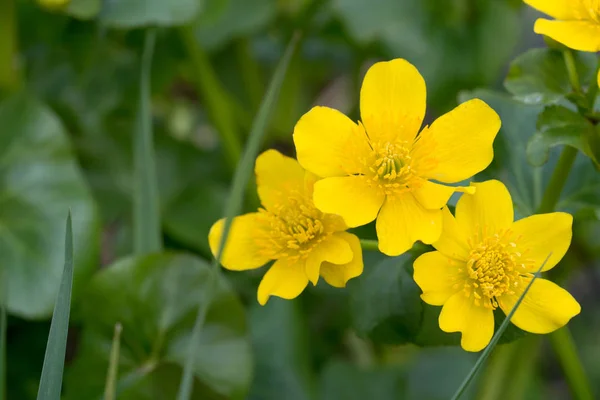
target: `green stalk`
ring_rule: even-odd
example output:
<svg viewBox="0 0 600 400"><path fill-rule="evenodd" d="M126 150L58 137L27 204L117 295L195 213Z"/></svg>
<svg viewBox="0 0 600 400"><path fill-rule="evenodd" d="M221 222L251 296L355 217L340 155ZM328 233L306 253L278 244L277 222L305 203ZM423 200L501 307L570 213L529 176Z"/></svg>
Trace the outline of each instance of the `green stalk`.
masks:
<svg viewBox="0 0 600 400"><path fill-rule="evenodd" d="M20 75L17 66L17 30L16 7L16 0L2 0L0 3L0 90L5 89L10 91L16 89L20 83Z"/></svg>
<svg viewBox="0 0 600 400"><path fill-rule="evenodd" d="M567 379L568 384L574 399L583 400L592 400L593 396L585 371L578 355L574 341L569 329L565 326L549 335L550 342L559 360Z"/></svg>
<svg viewBox="0 0 600 400"><path fill-rule="evenodd" d="M4 400L6 396L6 352L7 318L7 314L6 310L8 298L8 278L6 269L3 264L0 268L0 400Z"/></svg>
<svg viewBox="0 0 600 400"><path fill-rule="evenodd" d="M240 158L242 146L241 136L235 121L235 115L225 90L220 83L214 70L211 65L208 57L199 45L194 34L193 27L189 26L184 26L179 29L180 36L192 63L194 68L194 82L196 85L196 90L203 101L209 115L221 138L227 160L232 170L234 170Z"/></svg>
<svg viewBox="0 0 600 400"><path fill-rule="evenodd" d="M363 250L370 251L378 251L378 241L376 240L362 239L360 239L360 243Z"/></svg>
<svg viewBox="0 0 600 400"><path fill-rule="evenodd" d="M577 156L577 149L569 146L565 146L557 163L538 209L538 213L545 213L552 212L559 200L563 188L568 178L572 166Z"/></svg>
<svg viewBox="0 0 600 400"><path fill-rule="evenodd" d="M116 397L116 383L118 372L119 361L120 347L120 340L122 329L122 325L118 322L115 326L113 340L111 350L109 366L106 383L105 385L104 400L114 400Z"/></svg>
<svg viewBox="0 0 600 400"><path fill-rule="evenodd" d="M582 89L580 83L579 76L577 71L575 62L573 54L571 50L565 49L563 52L563 56L567 70L568 75L571 85L573 89L576 93L582 93Z"/></svg>

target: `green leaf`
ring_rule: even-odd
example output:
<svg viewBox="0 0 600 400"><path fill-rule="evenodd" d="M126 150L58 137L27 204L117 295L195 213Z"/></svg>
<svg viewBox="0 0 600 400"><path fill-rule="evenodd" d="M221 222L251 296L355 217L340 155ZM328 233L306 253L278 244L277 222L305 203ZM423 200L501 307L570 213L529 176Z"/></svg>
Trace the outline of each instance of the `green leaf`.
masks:
<svg viewBox="0 0 600 400"><path fill-rule="evenodd" d="M3 265L8 275L8 312L28 318L44 318L51 314L59 287L61 273L64 264L63 239L55 233L63 230L65 212L70 208L75 216L74 225L74 235L78 238L74 248L77 263L74 279L74 297L77 297L79 283L87 277L97 261L98 225L95 205L78 168L65 132L60 122L50 110L26 94L18 94L0 103L0 160L0 251Z"/></svg>
<svg viewBox="0 0 600 400"><path fill-rule="evenodd" d="M548 104L558 102L566 97L572 90L562 52L554 49L541 48L539 49L532 49L519 56L512 62L506 79L504 83L506 88L519 100L528 104ZM590 81L596 67L596 60L594 54L574 52L576 68L582 81Z"/></svg>
<svg viewBox="0 0 600 400"><path fill-rule="evenodd" d="M588 145L588 139L594 135L595 131L594 125L580 114L562 106L549 106L538 116L537 125L538 130L530 139L527 146L527 154L528 160L532 165L537 166L543 165L548 161L550 148L562 145L567 145L576 148L598 163Z"/></svg>
<svg viewBox="0 0 600 400"><path fill-rule="evenodd" d="M246 148L235 172L228 200L225 206L225 221L217 255L214 259L213 264L214 273L210 277L219 275L219 267L220 259L229 231L233 217L240 213L243 203L244 191L249 181L253 168L252 168L258 153L277 100L287 69L300 37L297 32L292 38L286 50L275 71L252 127ZM206 304L199 306L195 325L188 351L188 356L178 395L178 400L188 400L191 394L192 384L192 364L193 356L196 352L196 346L200 337L200 333L206 313Z"/></svg>
<svg viewBox="0 0 600 400"><path fill-rule="evenodd" d="M153 133L150 99L150 81L152 57L154 49L155 35L154 29L146 32L142 62L139 105L137 120L137 126L134 142L135 181L134 202L134 250L136 254L143 254L160 251L162 247L162 239L160 218L159 199L157 183Z"/></svg>
<svg viewBox="0 0 600 400"><path fill-rule="evenodd" d="M71 215L69 211L66 224L65 245L65 259L61 282L53 313L48 339L37 397L38 400L61 400L63 374L69 325L73 276L73 237Z"/></svg>
<svg viewBox="0 0 600 400"><path fill-rule="evenodd" d="M104 6L101 13L100 20L107 25L120 28L127 28L146 27L155 25L164 26L182 25L193 20L201 9L203 0L130 0L126 1L114 0L108 0L104 2Z"/></svg>
<svg viewBox="0 0 600 400"><path fill-rule="evenodd" d="M66 9L66 13L76 18L84 20L91 19L97 16L100 11L101 7L101 0L72 0Z"/></svg>
<svg viewBox="0 0 600 400"><path fill-rule="evenodd" d="M123 326L119 363L118 399L174 399L188 351L196 311L202 301L209 302L205 323L197 344L197 350L192 356L192 371L194 379L192 399L242 399L251 381L251 351L243 306L225 279L219 277L210 288L211 269L205 262L191 255L162 253L124 259L104 269L95 275L88 288L87 295L82 301L83 328L79 352L67 374L66 399L93 399L101 397L104 390L106 373L109 363L114 326L118 321ZM208 290L211 298L205 298Z"/></svg>

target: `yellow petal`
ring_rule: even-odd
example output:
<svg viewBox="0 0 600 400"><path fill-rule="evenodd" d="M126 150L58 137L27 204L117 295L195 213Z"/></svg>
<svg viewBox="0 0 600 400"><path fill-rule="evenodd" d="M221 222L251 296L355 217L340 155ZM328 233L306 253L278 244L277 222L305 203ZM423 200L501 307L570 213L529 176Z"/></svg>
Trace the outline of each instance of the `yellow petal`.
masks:
<svg viewBox="0 0 600 400"><path fill-rule="evenodd" d="M524 0L525 3L543 13L560 20L579 19L580 16L585 15L586 10L584 10L580 1L566 0Z"/></svg>
<svg viewBox="0 0 600 400"><path fill-rule="evenodd" d="M383 253L390 256L397 256L409 250L417 240L430 244L439 239L442 229L442 215L441 210L427 210L420 205L411 193L406 193L401 195L393 196L388 195L382 207L376 222L376 227L379 244L379 250Z"/></svg>
<svg viewBox="0 0 600 400"><path fill-rule="evenodd" d="M261 234L261 223L258 217L260 213L250 213L241 216L235 217L233 221L221 260L221 263L226 269L239 271L258 268L267 263L270 259L264 256L262 251L256 244L255 240L257 234ZM214 256L216 256L220 243L222 233L224 226L224 218L212 225L209 235L209 245Z"/></svg>
<svg viewBox="0 0 600 400"><path fill-rule="evenodd" d="M472 195L464 194L457 203L456 210L456 218L459 229L465 233L467 237L475 234L487 236L510 228L514 219L512 199L506 187L500 181L494 180L490 180L480 183L472 183L476 188L476 192Z"/></svg>
<svg viewBox="0 0 600 400"><path fill-rule="evenodd" d="M424 208L429 209L439 209L445 206L449 199L455 191L458 192L465 192L473 194L475 191L475 187L455 187L438 184L430 181L424 181L421 186L413 191L415 197Z"/></svg>
<svg viewBox="0 0 600 400"><path fill-rule="evenodd" d="M315 285L317 284L320 272L321 265L325 261L335 264L345 264L350 262L353 257L353 253L349 243L337 234L335 234L330 236L317 245L309 254L306 261L306 272L309 280Z"/></svg>
<svg viewBox="0 0 600 400"><path fill-rule="evenodd" d="M538 278L534 282L530 289L510 321L523 330L534 333L543 334L552 332L560 328L568 323L570 319L580 313L581 308L578 302L567 291L550 281ZM523 278L514 295L504 295L499 298L499 304L503 311L508 315L518 300L521 294L529 283L532 278Z"/></svg>
<svg viewBox="0 0 600 400"><path fill-rule="evenodd" d="M325 262L321 265L320 274L329 285L336 287L345 287L348 280L349 280L362 274L363 270L363 264L362 251L358 237L352 234L345 232L340 232L335 235L346 240L352 249L353 257L351 261L342 265Z"/></svg>
<svg viewBox="0 0 600 400"><path fill-rule="evenodd" d="M404 59L395 59L387 62L379 62L370 67L365 76L360 93L360 108L362 121L372 142L386 142L403 141L412 142L422 124L426 108L426 88L424 80L416 68Z"/></svg>
<svg viewBox="0 0 600 400"><path fill-rule="evenodd" d="M261 305L265 305L271 296L275 296L287 299L291 299L295 298L302 293L308 283L308 278L305 271L305 261L301 260L293 262L286 258L276 261L267 272L263 278L259 286L257 295L258 301Z"/></svg>
<svg viewBox="0 0 600 400"><path fill-rule="evenodd" d="M443 307L439 317L439 324L442 331L449 332L462 332L461 345L464 350L475 352L479 351L485 348L493 336L494 328L494 321L493 312L491 309L475 305L472 298L465 296L464 292L459 292L450 297Z"/></svg>
<svg viewBox="0 0 600 400"><path fill-rule="evenodd" d="M294 129L293 138L299 163L306 169L321 177L344 176L363 172L364 167L359 161L371 153L366 134L362 125L357 125L339 111L325 107L314 107L300 118Z"/></svg>
<svg viewBox="0 0 600 400"><path fill-rule="evenodd" d="M459 268L465 268L465 263L450 259L438 251L434 251L420 255L414 262L414 280L423 292L421 296L424 302L433 305L442 305L453 295L463 289L463 284L465 279L463 275L459 273Z"/></svg>
<svg viewBox="0 0 600 400"><path fill-rule="evenodd" d="M546 271L554 267L563 257L570 245L572 237L572 225L573 217L569 214L561 212L535 215L520 220L514 223L512 229L517 248L528 259L532 259L534 263L529 272L536 272L551 252L552 254L545 265L542 271Z"/></svg>
<svg viewBox="0 0 600 400"><path fill-rule="evenodd" d="M457 260L468 261L470 251L466 234L459 227L456 220L447 207L442 208L442 233L438 241L432 243L433 247L447 257Z"/></svg>
<svg viewBox="0 0 600 400"><path fill-rule="evenodd" d="M321 220L323 224L326 231L337 232L344 231L348 229L348 227L341 216L333 214L323 214ZM314 184L319 180L318 176L306 170L305 179L305 192L307 197L311 199L313 198L314 190Z"/></svg>
<svg viewBox="0 0 600 400"><path fill-rule="evenodd" d="M434 121L428 129L424 129L416 143L412 155L418 160L435 158L433 165L423 170L427 177L446 183L454 183L469 178L486 168L491 162L493 158L493 142L501 126L500 118L496 112L484 102L478 99L472 99L462 104Z"/></svg>
<svg viewBox="0 0 600 400"><path fill-rule="evenodd" d="M600 23L589 21L553 21L542 19L538 19L533 27L536 33L545 35L570 48L581 51L594 52L600 51Z"/></svg>
<svg viewBox="0 0 600 400"><path fill-rule="evenodd" d="M267 150L257 157L255 168L258 195L264 207L269 210L273 210L279 205L286 202L290 192L302 193L304 190L304 183L305 171L295 159L283 155L275 150Z"/></svg>
<svg viewBox="0 0 600 400"><path fill-rule="evenodd" d="M334 214L341 216L349 227L355 227L367 224L375 219L380 208L383 203L385 196L378 188L370 186L367 181L363 176L349 176L345 177L336 177L323 179L315 183L313 198L316 207L323 212Z"/></svg>

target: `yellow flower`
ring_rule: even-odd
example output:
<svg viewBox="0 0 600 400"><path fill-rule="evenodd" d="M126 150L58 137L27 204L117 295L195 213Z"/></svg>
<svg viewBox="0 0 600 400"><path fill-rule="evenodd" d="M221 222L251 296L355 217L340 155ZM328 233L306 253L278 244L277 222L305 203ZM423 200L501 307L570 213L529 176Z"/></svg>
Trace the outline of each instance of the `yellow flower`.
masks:
<svg viewBox="0 0 600 400"><path fill-rule="evenodd" d="M356 124L337 110L324 107L314 107L299 120L293 133L298 160L303 167L323 178L314 185L314 202L319 210L342 216L348 226L354 227L366 224L377 218L376 226L380 251L388 255L398 255L409 250L417 239L429 244L436 241L441 233L442 209L454 191L465 189L435 184L432 179L445 183L455 183L468 178L487 167L493 159L492 143L500 127L500 118L489 106L479 99L470 100L439 118L417 136L425 115L426 101L426 89L424 80L415 67L402 58L390 61L376 63L366 73L360 93L360 107L362 122Z"/></svg>
<svg viewBox="0 0 600 400"><path fill-rule="evenodd" d="M478 351L484 348L493 336L494 324L493 310L499 306L506 314L510 312L525 288L548 255L553 252L542 271L550 270L561 260L570 245L572 234L572 218L570 214L558 212L531 216L514 222L512 200L506 187L499 181L492 180L475 184L476 190L475 195L463 195L457 204L454 218L448 209L444 208L443 232L439 240L433 244L437 251L422 254L414 263L414 279L423 292L422 298L427 304L443 306L439 319L440 328L446 332L462 332L461 346L467 351ZM580 312L580 304L566 291L548 280L537 278L510 321L525 331L541 334L551 332L565 325L569 320Z"/></svg>
<svg viewBox="0 0 600 400"><path fill-rule="evenodd" d="M600 51L600 0L525 0L525 3L538 10L556 19L555 21L544 19L538 19L535 24L534 29L536 33L545 35L561 43L570 48L581 51L594 52Z"/></svg>
<svg viewBox="0 0 600 400"><path fill-rule="evenodd" d="M296 298L310 282L316 285L320 275L332 286L343 288L348 280L361 274L363 270L362 252L359 240L355 235L345 232L347 227L339 216L323 213L315 208L312 199L313 186L317 176L303 170L296 160L282 155L274 150L268 150L257 157L255 169L259 197L263 206L256 212L234 217L221 262L225 268L237 271L259 268L271 260L275 261L263 278L258 289L258 300L263 306L272 295L288 299ZM209 233L209 244L214 255L217 251L225 222L222 218L214 224Z"/></svg>

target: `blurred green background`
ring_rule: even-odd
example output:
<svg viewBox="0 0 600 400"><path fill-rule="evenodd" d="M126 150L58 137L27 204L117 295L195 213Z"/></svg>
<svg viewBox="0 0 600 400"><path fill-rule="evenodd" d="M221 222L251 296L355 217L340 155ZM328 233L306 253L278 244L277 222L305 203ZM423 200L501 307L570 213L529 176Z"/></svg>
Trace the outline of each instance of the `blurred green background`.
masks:
<svg viewBox="0 0 600 400"><path fill-rule="evenodd" d="M103 393L114 323L123 324L118 399L174 399L197 306L204 296L210 254L206 237L211 224L220 217L240 147L223 145L221 138L228 135L244 142L275 66L295 29L303 31L303 40L293 58L264 145L294 156L291 135L296 120L314 105L330 105L358 120L358 96L363 74L373 61L404 57L417 67L427 82L427 123L452 108L462 99L479 96L499 112L503 120L494 163L479 178L498 177L510 186L519 216L530 215L536 207L556 156L543 166L529 165L525 149L546 101L517 102L501 87L513 58L532 47L545 47L544 40L531 31L537 13L515 0L77 0L62 5L60 0L0 0L0 258L8 320L7 344L8 400L32 399L36 396L52 310L63 265L64 218L71 207L75 234L75 285L64 388L64 399L98 399ZM264 270L225 274L212 300L194 367L194 399L448 399L475 363L477 355L461 351L456 334L443 334L436 325L439 308L422 304L411 274L415 252L396 258L365 252L365 273L340 291L322 282L291 302L274 298L263 308L256 302L256 288ZM569 324L596 395L600 396L600 276L598 272L600 249L600 180L590 161L580 156L558 208L576 214L574 243L555 277L574 294L584 311ZM132 258L132 195L135 184L132 141L138 107L141 57L145 31L154 27L158 34L152 68L152 109L165 253ZM556 359L546 342L512 327L503 341L519 341L500 346L466 397L481 399L564 399L570 396ZM591 83L594 65L579 59L584 85ZM362 238L375 238L372 225L356 230ZM546 78L556 84L559 98L564 90L550 69ZM249 198L246 210L256 207L256 198Z"/></svg>

